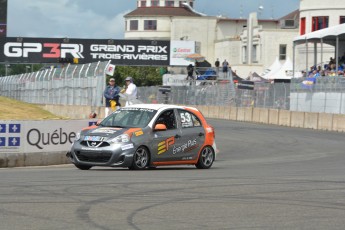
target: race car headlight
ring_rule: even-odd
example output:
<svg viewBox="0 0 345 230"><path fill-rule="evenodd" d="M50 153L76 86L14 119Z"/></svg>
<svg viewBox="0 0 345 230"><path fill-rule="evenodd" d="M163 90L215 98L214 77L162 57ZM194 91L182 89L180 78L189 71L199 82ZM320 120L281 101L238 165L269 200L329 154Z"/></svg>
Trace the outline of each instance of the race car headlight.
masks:
<svg viewBox="0 0 345 230"><path fill-rule="evenodd" d="M81 138L81 133L79 132L76 133L75 141L79 141Z"/></svg>
<svg viewBox="0 0 345 230"><path fill-rule="evenodd" d="M111 143L125 143L130 141L130 136L127 134L124 134L120 135L114 138L109 140L108 142Z"/></svg>

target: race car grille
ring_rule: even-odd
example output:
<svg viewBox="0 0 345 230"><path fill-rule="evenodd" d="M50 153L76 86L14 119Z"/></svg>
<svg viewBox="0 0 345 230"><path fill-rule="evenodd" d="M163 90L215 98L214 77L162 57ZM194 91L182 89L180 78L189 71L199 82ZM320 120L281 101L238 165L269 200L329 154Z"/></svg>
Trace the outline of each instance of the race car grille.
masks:
<svg viewBox="0 0 345 230"><path fill-rule="evenodd" d="M77 151L76 154L77 158L81 161L87 162L91 162L104 163L109 161L112 155L112 153L110 152L96 152L98 153L93 152L89 152Z"/></svg>
<svg viewBox="0 0 345 230"><path fill-rule="evenodd" d="M95 141L82 141L80 144L84 146L91 147L106 147L111 145L107 142Z"/></svg>

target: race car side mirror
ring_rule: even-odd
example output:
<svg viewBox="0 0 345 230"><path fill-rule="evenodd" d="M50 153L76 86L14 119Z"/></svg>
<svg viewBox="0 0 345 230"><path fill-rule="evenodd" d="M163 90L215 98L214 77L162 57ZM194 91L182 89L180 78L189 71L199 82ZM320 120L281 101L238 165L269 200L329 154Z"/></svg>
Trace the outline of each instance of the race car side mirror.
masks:
<svg viewBox="0 0 345 230"><path fill-rule="evenodd" d="M154 128L155 131L163 131L167 130L167 128L165 124L156 124Z"/></svg>

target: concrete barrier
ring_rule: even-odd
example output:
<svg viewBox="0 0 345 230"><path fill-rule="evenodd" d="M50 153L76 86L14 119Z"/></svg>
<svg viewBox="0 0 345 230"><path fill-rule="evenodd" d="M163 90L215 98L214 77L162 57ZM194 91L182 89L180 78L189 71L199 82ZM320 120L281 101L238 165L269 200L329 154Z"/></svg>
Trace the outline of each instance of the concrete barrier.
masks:
<svg viewBox="0 0 345 230"><path fill-rule="evenodd" d="M219 106L209 106L209 118L219 118Z"/></svg>
<svg viewBox="0 0 345 230"><path fill-rule="evenodd" d="M229 120L230 115L230 111L231 107L227 106L220 106L219 117L221 119Z"/></svg>
<svg viewBox="0 0 345 230"><path fill-rule="evenodd" d="M300 112L292 111L291 114L291 125L289 126L293 127L302 128L304 127L305 117L305 112Z"/></svg>
<svg viewBox="0 0 345 230"><path fill-rule="evenodd" d="M318 122L319 114L317 113L305 113L304 128L313 129L318 129Z"/></svg>
<svg viewBox="0 0 345 230"><path fill-rule="evenodd" d="M314 113L300 112L272 109L246 107L214 106L193 106L201 111L206 118L217 118L229 120L251 122L285 126L332 131L345 132L345 115L339 114ZM61 164L65 164L69 162L65 155L67 151L51 152L45 152L44 151L37 153L33 152L27 153L6 153L0 154L0 167L12 167L35 166L41 166ZM91 112L96 112L99 118L104 118L104 107L78 106L52 105L43 105L40 107L57 115L74 119L83 119L87 118Z"/></svg>
<svg viewBox="0 0 345 230"><path fill-rule="evenodd" d="M344 115L334 114L333 117L333 126L332 130L334 131L343 132L345 131L345 117Z"/></svg>
<svg viewBox="0 0 345 230"><path fill-rule="evenodd" d="M237 110L237 121L245 121L245 112L246 112L245 108L241 107L238 107Z"/></svg>
<svg viewBox="0 0 345 230"><path fill-rule="evenodd" d="M253 108L252 121L253 122L260 123L260 114L261 108Z"/></svg>
<svg viewBox="0 0 345 230"><path fill-rule="evenodd" d="M269 118L269 113L268 109L260 108L253 108L252 122L260 123L264 123L268 124Z"/></svg>
<svg viewBox="0 0 345 230"><path fill-rule="evenodd" d="M329 131L333 130L333 114L319 113L318 120L318 129L320 130L324 130Z"/></svg>
<svg viewBox="0 0 345 230"><path fill-rule="evenodd" d="M268 123L271 124L275 125L279 125L279 110L275 109L269 109L269 119Z"/></svg>
<svg viewBox="0 0 345 230"><path fill-rule="evenodd" d="M285 110L280 110L279 113L278 124L282 126L291 126L291 111Z"/></svg>
<svg viewBox="0 0 345 230"><path fill-rule="evenodd" d="M66 151L62 152L51 152L29 153L8 153L0 154L0 168L9 167L15 167L36 166L44 166L53 165L66 164L70 163L66 156Z"/></svg>
<svg viewBox="0 0 345 230"><path fill-rule="evenodd" d="M200 110L205 117L209 117L209 107L207 106L199 106Z"/></svg>
<svg viewBox="0 0 345 230"><path fill-rule="evenodd" d="M315 113L299 112L283 110L259 108L245 107L214 106L197 105L199 106L193 106L200 110L206 118L215 118L238 121L253 122L267 124L278 125L290 127L295 127L321 130L345 132L345 115L337 114ZM100 119L104 118L104 113L105 107L78 106L62 105L41 105L42 108L52 113L57 115L74 119L86 119L91 112L96 112Z"/></svg>
<svg viewBox="0 0 345 230"><path fill-rule="evenodd" d="M252 122L253 120L253 108L251 107L248 107L244 108L245 113L244 116L244 121L248 122Z"/></svg>
<svg viewBox="0 0 345 230"><path fill-rule="evenodd" d="M237 117L238 110L237 112L238 108L236 107L230 107L230 111L229 118L231 120L238 120Z"/></svg>

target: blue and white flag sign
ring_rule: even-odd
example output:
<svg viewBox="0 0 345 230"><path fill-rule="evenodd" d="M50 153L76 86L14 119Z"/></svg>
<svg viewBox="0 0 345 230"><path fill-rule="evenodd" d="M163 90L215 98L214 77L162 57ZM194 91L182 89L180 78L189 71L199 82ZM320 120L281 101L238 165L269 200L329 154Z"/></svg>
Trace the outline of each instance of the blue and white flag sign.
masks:
<svg viewBox="0 0 345 230"><path fill-rule="evenodd" d="M6 138L4 137L0 137L0 146L6 146Z"/></svg>
<svg viewBox="0 0 345 230"><path fill-rule="evenodd" d="M8 146L12 147L11 146L15 147L20 146L20 137L9 137L8 142Z"/></svg>
<svg viewBox="0 0 345 230"><path fill-rule="evenodd" d="M21 131L21 124L9 124L9 133L20 133Z"/></svg>
<svg viewBox="0 0 345 230"><path fill-rule="evenodd" d="M0 124L0 133L6 133L6 124Z"/></svg>

